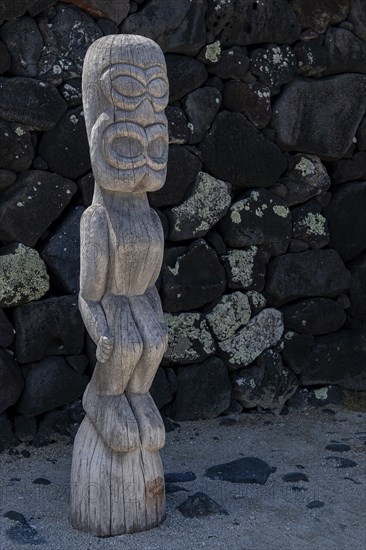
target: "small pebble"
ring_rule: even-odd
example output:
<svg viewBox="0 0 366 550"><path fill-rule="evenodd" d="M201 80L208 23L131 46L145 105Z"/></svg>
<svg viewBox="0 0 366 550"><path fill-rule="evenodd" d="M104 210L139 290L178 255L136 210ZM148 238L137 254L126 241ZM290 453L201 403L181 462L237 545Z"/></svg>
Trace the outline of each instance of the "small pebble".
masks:
<svg viewBox="0 0 366 550"><path fill-rule="evenodd" d="M346 444L336 443L331 443L324 448L327 450L333 451L336 452L344 452L352 450L350 446Z"/></svg>
<svg viewBox="0 0 366 550"><path fill-rule="evenodd" d="M292 472L282 476L282 479L286 482L295 482L302 481L309 482L309 480L306 474L302 472Z"/></svg>
<svg viewBox="0 0 366 550"><path fill-rule="evenodd" d="M34 484L47 485L51 484L51 481L45 478L41 478L43 477L39 478L36 478L32 483Z"/></svg>
<svg viewBox="0 0 366 550"><path fill-rule="evenodd" d="M306 505L308 507L306 508L312 509L319 508L323 507L325 503L323 501L315 500L310 502Z"/></svg>
<svg viewBox="0 0 366 550"><path fill-rule="evenodd" d="M28 450L24 449L21 451L21 455L24 457L28 458L32 455L31 454Z"/></svg>
<svg viewBox="0 0 366 550"><path fill-rule="evenodd" d="M173 473L169 473L165 474L165 482L168 483L172 483L177 482L179 483L192 481L196 479L196 475L192 472L171 472Z"/></svg>

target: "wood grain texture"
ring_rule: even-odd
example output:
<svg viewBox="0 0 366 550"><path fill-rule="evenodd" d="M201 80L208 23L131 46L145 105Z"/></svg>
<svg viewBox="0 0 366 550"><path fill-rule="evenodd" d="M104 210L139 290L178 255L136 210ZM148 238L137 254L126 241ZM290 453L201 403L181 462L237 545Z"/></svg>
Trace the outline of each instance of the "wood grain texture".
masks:
<svg viewBox="0 0 366 550"><path fill-rule="evenodd" d="M75 528L100 536L109 536L145 530L159 525L165 518L164 476L159 453L165 442L164 425L149 390L167 345L167 333L160 300L155 284L161 268L164 246L163 232L158 216L149 206L146 193L160 188L165 182L168 148L167 121L164 112L168 99L168 85L164 57L159 47L149 39L133 35L111 35L97 40L88 50L83 69L83 103L95 183L93 203L84 213L81 222L81 264L79 306L86 327L97 348L97 364L83 398L83 404L86 414L75 439L72 464L70 521Z"/></svg>

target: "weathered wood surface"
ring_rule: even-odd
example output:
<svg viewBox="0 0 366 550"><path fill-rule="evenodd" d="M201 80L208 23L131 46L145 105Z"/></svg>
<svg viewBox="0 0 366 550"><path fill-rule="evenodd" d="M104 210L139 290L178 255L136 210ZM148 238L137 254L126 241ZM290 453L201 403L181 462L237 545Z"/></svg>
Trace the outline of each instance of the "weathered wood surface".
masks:
<svg viewBox="0 0 366 550"><path fill-rule="evenodd" d="M164 112L168 99L168 84L164 57L158 45L144 37L129 35L117 35L100 38L88 50L83 69L83 104L95 183L93 204L84 212L81 223L81 265L79 306L86 327L97 348L97 365L83 398L83 404L86 414L75 440L72 464L70 521L75 528L103 537L145 530L159 525L165 518L164 476L159 451L164 445L165 431L160 414L148 392L167 345L167 333L160 301L155 285L161 267L163 252L163 233L159 218L149 205L146 193L160 188L165 182L168 147L167 121Z"/></svg>

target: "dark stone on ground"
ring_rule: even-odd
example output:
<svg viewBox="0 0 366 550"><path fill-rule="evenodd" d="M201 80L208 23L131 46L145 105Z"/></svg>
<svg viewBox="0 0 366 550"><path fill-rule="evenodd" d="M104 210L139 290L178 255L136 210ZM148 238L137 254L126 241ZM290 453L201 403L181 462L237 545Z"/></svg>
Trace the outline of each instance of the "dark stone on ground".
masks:
<svg viewBox="0 0 366 550"><path fill-rule="evenodd" d="M273 0L269 3L246 0L235 0L229 3L210 2L206 17L206 22L208 29L215 37L219 35L221 44L229 46L233 44L242 45L269 42L290 44L295 41L300 33L300 25L290 5L285 0Z"/></svg>
<svg viewBox="0 0 366 550"><path fill-rule="evenodd" d="M31 134L26 126L20 124L3 121L0 121L0 148L2 152L0 160L0 168L11 170L15 172L21 172L28 169L31 165L35 152Z"/></svg>
<svg viewBox="0 0 366 550"><path fill-rule="evenodd" d="M81 78L73 78L63 83L60 87L59 90L68 107L75 107L82 104L82 82Z"/></svg>
<svg viewBox="0 0 366 550"><path fill-rule="evenodd" d="M172 106L168 105L165 110L165 112L168 122L169 144L181 145L188 142L190 132L188 126L188 120L184 111L180 107L176 106Z"/></svg>
<svg viewBox="0 0 366 550"><path fill-rule="evenodd" d="M197 477L195 473L191 472L171 472L165 474L164 477L166 483L179 483L192 481L196 480Z"/></svg>
<svg viewBox="0 0 366 550"><path fill-rule="evenodd" d="M17 363L11 354L5 350L0 349L0 414L4 413L3 412L17 401L21 394L24 386L24 380L20 369Z"/></svg>
<svg viewBox="0 0 366 550"><path fill-rule="evenodd" d="M14 339L15 332L13 327L11 323L1 308L0 311L0 346L5 347L5 348L11 345Z"/></svg>
<svg viewBox="0 0 366 550"><path fill-rule="evenodd" d="M93 19L84 11L75 8L64 4L58 4L53 11L45 12L38 18L38 23L44 42L44 47L39 65L39 77L49 81L57 85L66 80L77 77L81 77L83 63L86 52L88 48L92 43L103 35L101 30Z"/></svg>
<svg viewBox="0 0 366 550"><path fill-rule="evenodd" d="M193 56L198 53L205 43L206 33L204 16L205 12L205 4L203 0L198 0L193 3L189 0L181 0L177 2L174 0L163 1L159 0L152 0L146 4L136 13L129 16L121 26L121 33L139 34L152 39L158 43L164 52L173 52L183 54L189 56Z"/></svg>
<svg viewBox="0 0 366 550"><path fill-rule="evenodd" d="M285 328L292 330L299 333L314 335L321 335L337 331L342 327L346 320L346 315L342 307L336 301L325 298L313 298L285 306L281 309L283 316Z"/></svg>
<svg viewBox="0 0 366 550"><path fill-rule="evenodd" d="M218 62L212 65L210 64L208 68L209 72L214 74L222 79L227 79L232 78L238 80L244 79L246 77L250 64L250 60L247 54L247 49L239 46L234 46L230 48L221 51Z"/></svg>
<svg viewBox="0 0 366 550"><path fill-rule="evenodd" d="M278 413L283 409L284 405L294 394L298 386L298 382L296 376L288 369L283 365L281 354L270 349L264 351L259 357L255 365L246 367L237 371L232 379L233 397L245 408L259 407L261 409L273 410Z"/></svg>
<svg viewBox="0 0 366 550"><path fill-rule="evenodd" d="M178 100L183 98L188 93L200 87L204 83L207 78L207 71L204 64L193 58L182 55L168 54L166 56L167 72L170 86L169 95L171 104Z"/></svg>
<svg viewBox="0 0 366 550"><path fill-rule="evenodd" d="M91 166L90 159L89 147L86 133L84 115L82 106L73 109L69 109L64 115L54 129L44 134L39 145L38 151L45 160L51 170L65 177L74 179L79 177L89 170Z"/></svg>
<svg viewBox="0 0 366 550"><path fill-rule="evenodd" d="M218 298L224 291L226 284L225 271L213 249L201 238L192 243L188 249L181 247L167 250L162 270L162 299L164 311L169 312L185 311L198 308Z"/></svg>
<svg viewBox="0 0 366 550"><path fill-rule="evenodd" d="M356 467L358 464L354 461L350 459L340 457L336 456L327 456L329 457L325 457L325 460L329 461L329 463L333 465L336 469L350 468Z"/></svg>
<svg viewBox="0 0 366 550"><path fill-rule="evenodd" d="M31 454L28 450L24 449L23 449L20 454L24 457L27 458L28 458L32 455Z"/></svg>
<svg viewBox="0 0 366 550"><path fill-rule="evenodd" d="M319 80L296 79L286 87L275 103L274 108L275 113L274 122L277 143L284 151L298 151L317 155L324 160L336 160L344 156L351 145L358 126L364 114L366 102L365 88L366 84L366 76L357 74L346 74Z"/></svg>
<svg viewBox="0 0 366 550"><path fill-rule="evenodd" d="M330 443L332 444L328 444L325 448L327 450L337 452L346 452L351 450L351 448L350 446L346 444L336 443Z"/></svg>
<svg viewBox="0 0 366 550"><path fill-rule="evenodd" d="M25 388L16 408L18 412L27 415L37 415L42 413L64 405L73 401L82 395L89 381L87 377L79 375L69 366L64 358L55 356L50 356L36 363L27 365L25 372Z"/></svg>
<svg viewBox="0 0 366 550"><path fill-rule="evenodd" d="M219 424L223 426L230 426L234 425L238 423L238 420L233 418L223 418L225 419L220 420Z"/></svg>
<svg viewBox="0 0 366 550"><path fill-rule="evenodd" d="M42 53L43 47L44 46L42 36L35 20L28 16L6 23L1 30L1 36L6 45L11 57L11 65L10 72L12 75L37 78L39 73L38 66Z"/></svg>
<svg viewBox="0 0 366 550"><path fill-rule="evenodd" d="M318 157L309 155L303 155L299 154L293 156L289 170L279 181L276 185L271 188L271 192L282 198L290 206L305 202L314 197L318 197L325 193L331 184L330 178L326 169Z"/></svg>
<svg viewBox="0 0 366 550"><path fill-rule="evenodd" d="M15 183L3 193L0 209L0 238L6 242L20 242L29 246L34 246L40 237L53 221L58 217L77 191L77 187L75 183L59 175L43 171L31 170L21 174Z"/></svg>
<svg viewBox="0 0 366 550"><path fill-rule="evenodd" d="M234 483L257 483L263 485L265 484L271 472L270 466L264 461L255 457L245 457L230 462L214 466L205 471L205 475L211 479L217 479Z"/></svg>
<svg viewBox="0 0 366 550"><path fill-rule="evenodd" d="M236 80L230 80L224 84L223 97L223 107L226 109L243 113L255 127L260 129L266 127L272 117L270 92L269 88L257 82L250 84Z"/></svg>
<svg viewBox="0 0 366 550"><path fill-rule="evenodd" d="M5 120L24 124L30 128L36 130L46 131L54 128L66 109L66 104L57 90L52 84L31 78L21 77L8 78L0 77L0 117Z"/></svg>
<svg viewBox="0 0 366 550"><path fill-rule="evenodd" d="M27 524L27 520L25 519L24 515L16 511L11 510L3 514L1 516L9 519L23 524Z"/></svg>
<svg viewBox="0 0 366 550"><path fill-rule="evenodd" d="M335 297L348 289L350 285L350 274L346 269L338 253L334 250L312 250L300 253L292 253L274 258L268 265L266 292L269 303L276 306L301 298L321 296L328 297Z"/></svg>
<svg viewBox="0 0 366 550"><path fill-rule="evenodd" d="M63 296L26 304L15 309L14 318L16 332L15 347L16 358L21 363L27 363L39 360L48 355L72 355L82 353L84 333L84 326L79 311L76 297L70 296Z"/></svg>
<svg viewBox="0 0 366 550"><path fill-rule="evenodd" d="M81 206L76 206L69 213L47 242L42 251L42 257L51 271L62 285L63 290L70 294L77 294L79 290L80 240L80 221L84 208Z"/></svg>
<svg viewBox="0 0 366 550"><path fill-rule="evenodd" d="M173 401L169 408L169 416L176 420L195 420L213 418L219 416L222 412L226 410L230 403L231 385L227 369L223 362L217 357L212 357L207 359L202 363L191 366L185 366L177 368L178 388Z"/></svg>
<svg viewBox="0 0 366 550"><path fill-rule="evenodd" d="M0 415L0 453L7 449L11 449L19 445L19 441L14 433L12 424L8 417L6 412Z"/></svg>
<svg viewBox="0 0 366 550"><path fill-rule="evenodd" d="M309 482L309 478L308 477L305 473L301 472L292 472L286 474L282 476L282 479L286 482L297 482L302 481Z"/></svg>
<svg viewBox="0 0 366 550"><path fill-rule="evenodd" d="M171 494L182 491L188 492L186 491L188 490L183 487L181 487L172 483L165 483L165 493L167 494Z"/></svg>
<svg viewBox="0 0 366 550"><path fill-rule="evenodd" d="M188 189L194 182L203 164L198 156L192 148L175 145L169 146L169 153L167 169L167 177L164 185L161 189L149 194L149 201L152 207L159 208L159 207L179 204L183 199Z"/></svg>
<svg viewBox="0 0 366 550"><path fill-rule="evenodd" d="M291 489L292 491L302 493L307 491L308 489L306 487L292 486Z"/></svg>
<svg viewBox="0 0 366 550"><path fill-rule="evenodd" d="M309 28L319 33L324 32L329 25L333 25L341 22L347 17L349 10L349 4L348 0L322 0L321 3L317 0L288 0L294 10L301 24L302 28Z"/></svg>
<svg viewBox="0 0 366 550"><path fill-rule="evenodd" d="M21 546L26 544L29 545L40 545L47 544L47 542L44 538L40 536L36 529L32 528L28 523L26 524L19 523L7 529L5 533L7 537L11 542Z"/></svg>
<svg viewBox="0 0 366 550"><path fill-rule="evenodd" d="M19 415L14 417L14 427L16 436L23 442L28 442L32 441L37 431L37 419L33 416L29 416Z"/></svg>
<svg viewBox="0 0 366 550"><path fill-rule="evenodd" d="M8 50L4 42L0 42L0 74L2 74L9 70L9 69L11 65L11 58Z"/></svg>
<svg viewBox="0 0 366 550"><path fill-rule="evenodd" d="M310 502L305 506L310 509L315 509L324 507L325 503L323 501L315 500Z"/></svg>
<svg viewBox="0 0 366 550"><path fill-rule="evenodd" d="M344 261L348 261L354 258L365 249L366 231L366 217L364 214L366 207L366 181L361 182L354 182L345 184L336 188L333 194L333 198L328 207L324 210L324 214L328 220L330 232L330 241L329 246L336 249ZM352 215L346 215L346 213L352 213Z"/></svg>
<svg viewBox="0 0 366 550"><path fill-rule="evenodd" d="M151 387L149 391L159 409L166 405L171 401L173 396L171 387L169 381L163 368L159 367L157 371Z"/></svg>
<svg viewBox="0 0 366 550"><path fill-rule="evenodd" d="M32 483L35 484L43 485L47 485L51 484L51 481L45 478L41 478L43 477L34 479Z"/></svg>
<svg viewBox="0 0 366 550"><path fill-rule="evenodd" d="M188 127L190 131L188 142L194 144L201 142L204 136L209 129L220 107L222 94L215 88L211 87L203 87L188 94L185 100L185 109L188 119Z"/></svg>
<svg viewBox="0 0 366 550"><path fill-rule="evenodd" d="M217 115L212 127L205 137L200 146L204 160L204 165L213 176L231 183L239 188L254 187L268 187L274 184L287 167L287 161L285 156L277 146L271 142L249 122L243 114L226 111L222 111ZM262 163L252 162L255 158L263 159Z"/></svg>
<svg viewBox="0 0 366 550"><path fill-rule="evenodd" d="M366 329L352 330L342 330L328 335L317 337L313 347L303 359L305 366L300 376L300 383L304 386L335 384L345 389L362 391L366 391L366 372L365 368L366 358Z"/></svg>
<svg viewBox="0 0 366 550"><path fill-rule="evenodd" d="M251 64L250 69L252 74L258 77L258 79L262 84L275 89L290 81L294 78L296 70L296 58L291 48L285 44L280 46L274 46L267 48L263 48L254 50L251 55Z"/></svg>
<svg viewBox="0 0 366 550"><path fill-rule="evenodd" d="M226 244L229 246L238 248L247 246L256 245L260 246L261 250L266 252L271 255L277 255L285 253L292 235L291 213L286 203L275 195L264 189L252 191L248 191L241 196L238 201L234 202L227 213L219 223L219 230Z"/></svg>
<svg viewBox="0 0 366 550"><path fill-rule="evenodd" d="M295 208L291 211L293 224L293 237L297 239L302 240L311 248L316 249L324 247L329 243L330 238L327 220L321 213L321 206L315 199L303 205Z"/></svg>
<svg viewBox="0 0 366 550"><path fill-rule="evenodd" d="M189 497L189 498L176 508L181 512L181 514L188 518L203 517L210 516L218 514L224 515L228 515L227 510L220 505L215 501L205 494L201 492L197 492Z"/></svg>

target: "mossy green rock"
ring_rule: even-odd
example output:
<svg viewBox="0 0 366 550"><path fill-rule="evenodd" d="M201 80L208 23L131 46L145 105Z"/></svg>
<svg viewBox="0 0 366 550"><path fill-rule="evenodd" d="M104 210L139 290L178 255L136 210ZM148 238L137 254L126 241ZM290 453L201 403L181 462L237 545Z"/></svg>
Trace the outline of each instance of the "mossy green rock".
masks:
<svg viewBox="0 0 366 550"><path fill-rule="evenodd" d="M14 307L31 301L40 299L49 289L49 279L45 263L39 256L38 252L21 244L11 244L0 249L0 303L1 307Z"/></svg>

